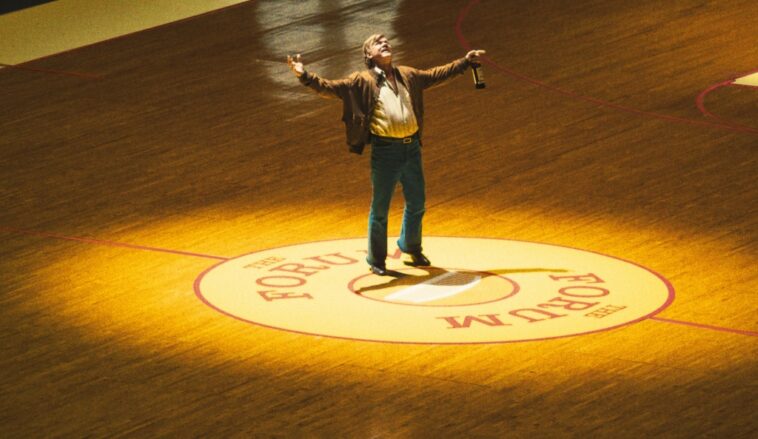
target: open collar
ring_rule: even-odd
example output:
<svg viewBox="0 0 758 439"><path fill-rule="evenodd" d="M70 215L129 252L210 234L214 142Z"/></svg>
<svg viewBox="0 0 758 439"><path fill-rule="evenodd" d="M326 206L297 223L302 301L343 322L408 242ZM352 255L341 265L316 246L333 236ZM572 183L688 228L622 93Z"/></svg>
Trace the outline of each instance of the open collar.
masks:
<svg viewBox="0 0 758 439"><path fill-rule="evenodd" d="M386 73L376 65L371 70L372 75L376 81L377 87L380 87L382 83L386 80ZM399 81L407 90L408 85L405 77L401 73L397 67L393 65L393 72L394 70L396 80Z"/></svg>

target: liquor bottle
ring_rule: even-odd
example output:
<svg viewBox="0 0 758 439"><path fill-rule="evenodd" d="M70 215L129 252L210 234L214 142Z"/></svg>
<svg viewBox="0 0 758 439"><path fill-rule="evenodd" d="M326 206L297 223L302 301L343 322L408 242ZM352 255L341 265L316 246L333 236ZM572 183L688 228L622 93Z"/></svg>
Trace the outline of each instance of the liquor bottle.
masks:
<svg viewBox="0 0 758 439"><path fill-rule="evenodd" d="M474 81L475 88L482 89L486 87L484 80L483 69L481 64L477 62L471 62L472 73Z"/></svg>

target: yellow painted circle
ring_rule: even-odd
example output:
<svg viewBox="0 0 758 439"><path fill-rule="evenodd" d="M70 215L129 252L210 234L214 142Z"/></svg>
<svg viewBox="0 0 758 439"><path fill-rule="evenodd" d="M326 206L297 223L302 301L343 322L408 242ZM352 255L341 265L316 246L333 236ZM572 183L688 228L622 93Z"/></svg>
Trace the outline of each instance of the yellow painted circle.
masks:
<svg viewBox="0 0 758 439"><path fill-rule="evenodd" d="M260 251L225 261L200 274L195 286L198 297L213 308L238 319L268 327L308 334L362 340L407 343L490 343L535 340L591 333L639 321L659 312L674 300L673 288L667 280L650 270L634 263L598 253L549 244L486 238L428 237L424 239L424 251L434 263L433 268L408 267L399 251L392 249L386 265L395 275L382 277L367 273L365 239L349 239L308 243Z"/></svg>

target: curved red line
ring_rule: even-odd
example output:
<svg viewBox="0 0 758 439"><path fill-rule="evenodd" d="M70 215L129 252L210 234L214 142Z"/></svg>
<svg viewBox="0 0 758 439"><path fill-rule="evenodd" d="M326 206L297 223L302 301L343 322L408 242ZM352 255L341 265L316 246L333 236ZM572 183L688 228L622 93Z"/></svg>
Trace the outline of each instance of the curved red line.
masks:
<svg viewBox="0 0 758 439"><path fill-rule="evenodd" d="M696 98L696 105L700 111L704 116L719 119L719 118L711 113L705 108L704 101L706 95L719 88L732 84L734 82L731 80L722 82L712 85L701 92Z"/></svg>
<svg viewBox="0 0 758 439"><path fill-rule="evenodd" d="M568 97L592 103L598 106L610 108L621 111L673 122L694 125L705 126L734 131L754 134L758 134L758 129L723 123L716 123L674 116L642 110L635 108L622 105L589 96L584 95L552 85L528 76L498 64L488 57L481 57L484 62L499 71L523 81L534 85ZM471 0L460 12L455 25L455 32L462 47L467 50L471 50L471 46L462 31L462 24L473 6L479 4L479 0Z"/></svg>
<svg viewBox="0 0 758 439"><path fill-rule="evenodd" d="M487 237L480 237L480 239L502 240L566 248L596 254L625 262L638 267L649 272L660 279L668 290L667 300L657 309L650 313L630 321L613 326L580 333L530 339L475 342L435 342L401 341L366 339L344 336L322 334L291 329L268 325L237 316L218 307L209 301L202 293L201 284L204 277L215 268L227 262L223 261L213 265L199 274L194 283L195 296L208 307L223 315L239 321L266 328L304 335L347 340L406 345L474 345L518 343L548 340L604 332L632 325L650 319L669 307L675 298L675 291L671 282L660 274L635 262L591 250L586 250L568 246L530 241ZM264 249L230 258L230 260L239 258L263 251L302 245L308 243L298 243L271 248ZM310 243L346 240L351 238L312 241ZM445 236L437 236L442 237L464 239L477 237Z"/></svg>
<svg viewBox="0 0 758 439"><path fill-rule="evenodd" d="M712 92L722 87L729 86L738 86L755 87L755 86L739 84L735 84L736 78L752 74L758 72L758 69L737 75L735 79L727 80L710 86L697 95L695 102L697 107L704 116L713 118L727 124L738 127L753 129L753 128L740 124L732 122L722 117L716 115L707 110L705 104L705 97Z"/></svg>

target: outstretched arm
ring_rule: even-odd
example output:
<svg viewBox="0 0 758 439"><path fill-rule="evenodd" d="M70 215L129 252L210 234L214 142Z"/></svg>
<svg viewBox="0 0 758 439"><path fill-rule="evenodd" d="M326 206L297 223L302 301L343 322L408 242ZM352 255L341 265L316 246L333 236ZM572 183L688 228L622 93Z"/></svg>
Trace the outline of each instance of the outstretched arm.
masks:
<svg viewBox="0 0 758 439"><path fill-rule="evenodd" d="M420 70L418 74L421 80L423 88L428 88L454 76L454 75L463 73L472 63L476 63L481 55L487 53L483 50L471 50L463 57L448 64L436 67L426 70Z"/></svg>
<svg viewBox="0 0 758 439"><path fill-rule="evenodd" d="M327 97L331 97L344 98L350 83L350 79L330 80L322 78L315 74L307 72L304 67L300 53L294 57L287 55L287 62L289 67L302 84L307 86L315 91L322 96Z"/></svg>

